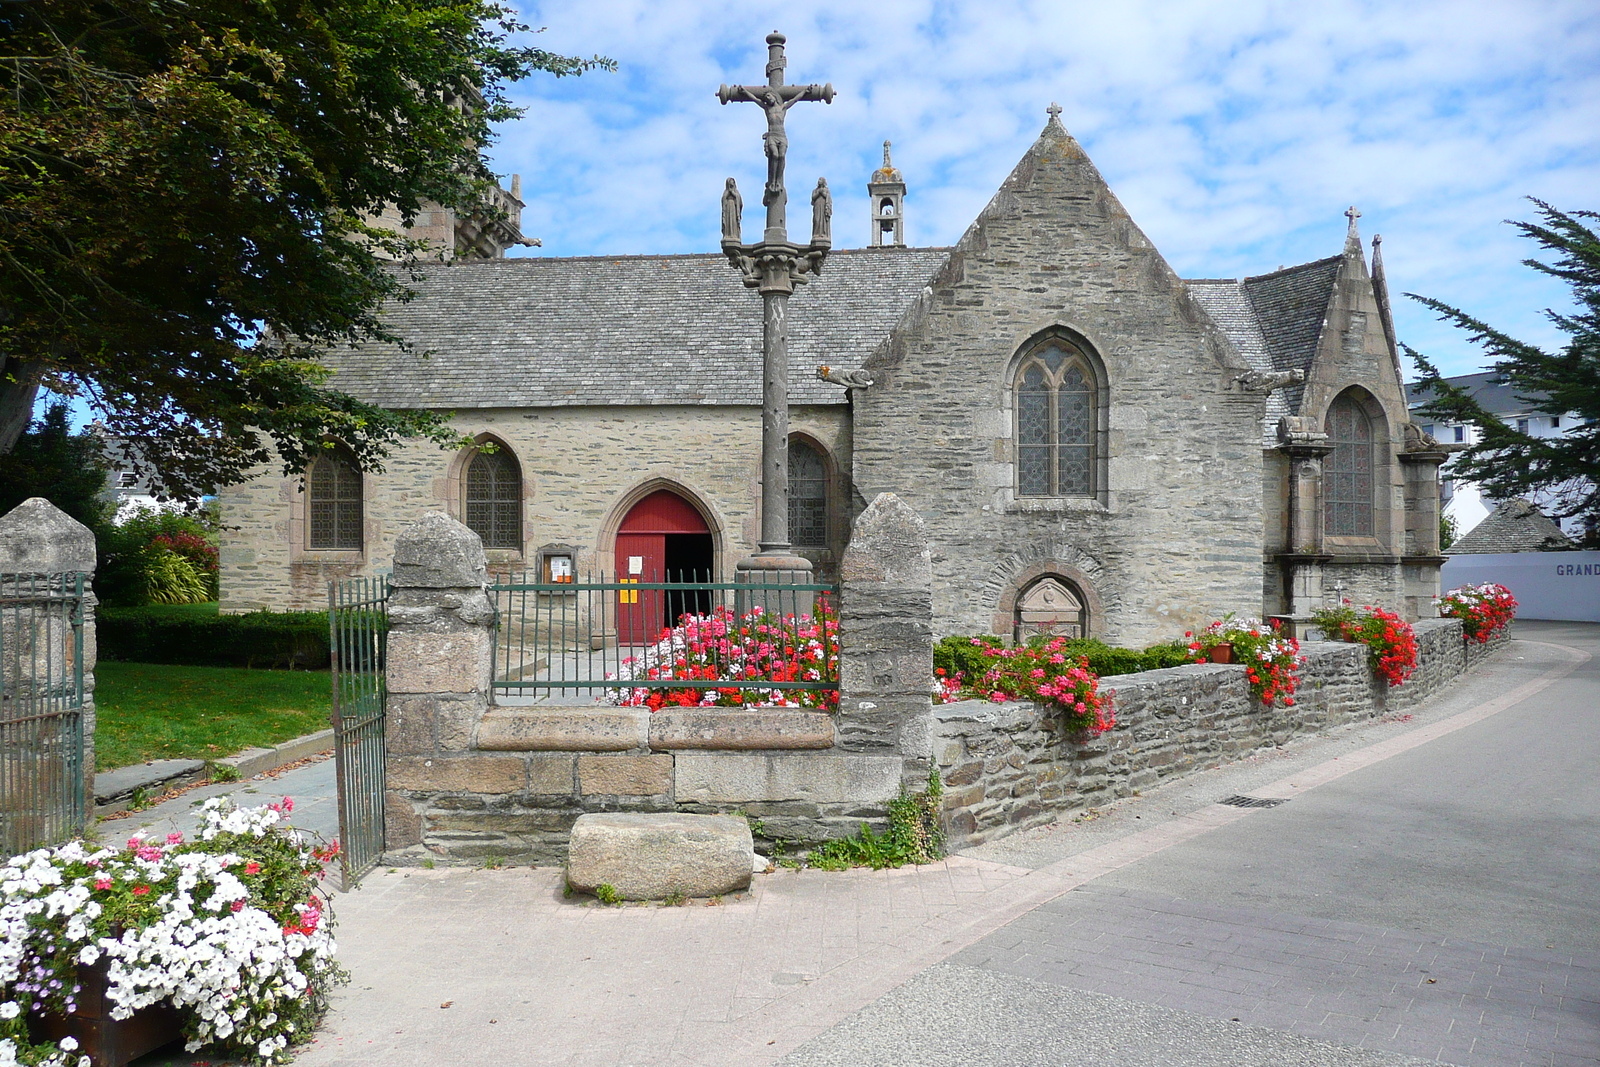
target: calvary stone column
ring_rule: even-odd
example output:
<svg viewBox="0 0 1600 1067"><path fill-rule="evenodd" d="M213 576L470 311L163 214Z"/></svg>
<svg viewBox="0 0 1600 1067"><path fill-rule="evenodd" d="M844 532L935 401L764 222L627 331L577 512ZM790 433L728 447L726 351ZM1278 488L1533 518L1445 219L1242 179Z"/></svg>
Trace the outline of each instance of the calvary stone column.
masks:
<svg viewBox="0 0 1600 1067"><path fill-rule="evenodd" d="M788 527L788 375L787 330L788 299L795 286L806 282L805 273L818 274L831 244L828 230L832 204L823 182L813 200L814 233L808 246L791 244L786 227L787 193L783 179L788 145L784 122L787 110L800 101L831 102L835 94L831 85L784 85L784 36L776 31L765 38L769 48L766 85L719 87L720 102L755 102L764 109L768 128L762 139L769 168L762 198L767 211L762 241L752 245L741 244L740 219L742 204L733 179L729 177L723 199L722 249L732 265L741 271L745 286L760 291L763 301L763 408L761 528L758 553L736 564L742 578L759 582L782 581L803 583L809 580L810 562L791 551Z"/></svg>

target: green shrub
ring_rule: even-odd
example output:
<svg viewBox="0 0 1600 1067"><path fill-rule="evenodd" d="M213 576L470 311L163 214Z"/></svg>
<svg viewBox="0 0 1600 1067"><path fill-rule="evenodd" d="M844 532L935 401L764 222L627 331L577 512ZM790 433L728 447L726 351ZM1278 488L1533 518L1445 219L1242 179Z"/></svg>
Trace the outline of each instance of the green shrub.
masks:
<svg viewBox="0 0 1600 1067"><path fill-rule="evenodd" d="M99 560L95 581L96 592L103 605L136 606L157 603L199 602L216 599L218 565L215 541L216 519L212 513L189 514L140 508L119 523L106 523L96 529ZM171 594L176 568L173 559L183 560L201 585L201 594L193 600L160 600L155 597ZM184 580L182 595L187 596L194 583Z"/></svg>
<svg viewBox="0 0 1600 1067"><path fill-rule="evenodd" d="M326 612L257 612L241 615L218 615L216 603L133 607L104 607L99 610L97 624L99 655L106 660L180 665L323 669L329 665L328 617Z"/></svg>
<svg viewBox="0 0 1600 1067"><path fill-rule="evenodd" d="M1070 658L1087 656L1089 669L1099 677L1128 674L1180 665L1191 662L1186 645L1179 641L1155 645L1142 651L1109 646L1097 638L1081 638L1068 641L1061 651ZM936 644L934 651L934 665L952 676L958 673L965 679L976 678L986 671L994 659L973 642L973 636L955 635L943 639ZM1043 644L1046 638L1032 638L1029 644Z"/></svg>
<svg viewBox="0 0 1600 1067"><path fill-rule="evenodd" d="M150 604L193 604L207 602L210 598L208 585L190 561L172 550L158 545L151 545L145 549L142 579L144 597Z"/></svg>

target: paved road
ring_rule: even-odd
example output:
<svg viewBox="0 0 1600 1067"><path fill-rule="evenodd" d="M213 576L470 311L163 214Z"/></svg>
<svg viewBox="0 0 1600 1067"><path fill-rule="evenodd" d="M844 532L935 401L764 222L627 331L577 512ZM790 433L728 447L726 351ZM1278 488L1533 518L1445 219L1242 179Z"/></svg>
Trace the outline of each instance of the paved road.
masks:
<svg viewBox="0 0 1600 1067"><path fill-rule="evenodd" d="M1561 659L1558 644L1593 656L1537 695L1494 715L1129 864L1032 910L801 1046L784 1064L941 1064L1392 1063L1406 1056L1473 1067L1600 1064L1600 836L1595 833L1600 791L1600 626L1519 622L1514 634L1527 642L1495 680L1502 693ZM1049 833L979 851L991 858L1038 868L1077 847ZM1193 804L1180 788L1162 804ZM1216 800L1223 782L1200 779ZM1234 773L1248 792L1248 768Z"/></svg>

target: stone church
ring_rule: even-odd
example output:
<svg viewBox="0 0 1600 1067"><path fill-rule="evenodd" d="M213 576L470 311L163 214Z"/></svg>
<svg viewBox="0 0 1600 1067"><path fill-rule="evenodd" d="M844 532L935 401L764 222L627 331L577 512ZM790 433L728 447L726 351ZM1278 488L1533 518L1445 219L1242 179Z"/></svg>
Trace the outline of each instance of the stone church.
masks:
<svg viewBox="0 0 1600 1067"><path fill-rule="evenodd" d="M888 160L871 177L870 247L833 251L819 277L795 293L790 313L790 537L824 577L837 565L856 513L882 491L896 492L922 515L932 543L938 633L1068 631L1133 646L1168 639L1227 612L1300 619L1337 594L1429 616L1439 574L1437 470L1446 453L1409 422L1377 237L1368 262L1352 208L1344 249L1327 258L1245 279L1180 279L1141 231L1053 111L1044 129L954 248L904 246L905 180ZM495 569L560 580L646 559L649 574L728 576L757 543L761 422L761 304L719 254L506 259L478 233L450 261L427 268L414 300L390 309L388 322L413 348L374 344L328 354L336 387L383 406L453 411L456 428L494 449L449 454L422 443L398 449L381 473L363 473L335 448L294 479L269 470L223 493L222 610L319 608L330 580L387 569L397 532L425 511L444 510L480 533Z"/></svg>

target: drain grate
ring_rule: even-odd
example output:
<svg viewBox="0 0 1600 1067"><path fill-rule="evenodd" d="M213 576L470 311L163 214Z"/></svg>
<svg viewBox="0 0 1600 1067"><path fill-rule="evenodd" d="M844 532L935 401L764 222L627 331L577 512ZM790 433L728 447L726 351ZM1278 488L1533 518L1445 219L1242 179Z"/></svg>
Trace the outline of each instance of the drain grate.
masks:
<svg viewBox="0 0 1600 1067"><path fill-rule="evenodd" d="M1271 808L1287 802L1287 798L1262 798L1235 794L1220 801L1221 804L1242 808Z"/></svg>

